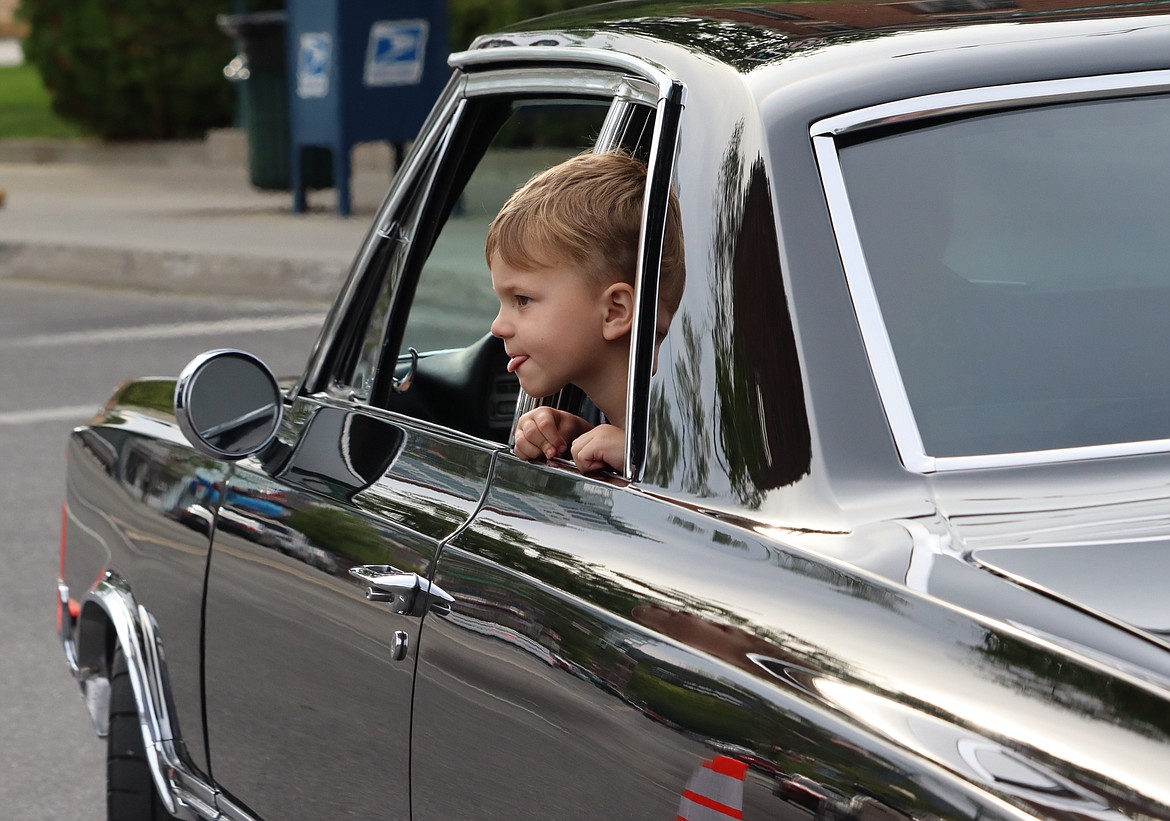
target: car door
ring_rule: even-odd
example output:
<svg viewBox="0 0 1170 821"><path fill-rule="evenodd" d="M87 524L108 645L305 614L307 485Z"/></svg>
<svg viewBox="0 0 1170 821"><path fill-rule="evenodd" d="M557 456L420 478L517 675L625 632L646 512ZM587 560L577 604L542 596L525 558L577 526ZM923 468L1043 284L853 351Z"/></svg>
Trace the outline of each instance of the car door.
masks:
<svg viewBox="0 0 1170 821"><path fill-rule="evenodd" d="M744 543L729 529L714 533L701 517L631 491L630 482L645 451L627 441L627 475L582 475L567 460L526 464L507 451L497 455L488 492L474 520L442 546L431 582L444 593L444 607L426 615L417 667L412 748L412 805L414 821L469 817L485 819L605 818L669 818L679 814L684 792L736 812L754 800L758 813L775 811L769 779L748 777L746 749L729 742L771 736L775 728L758 719L750 672L728 675L697 653L680 650L674 640L709 630L719 636L707 646L726 644L728 634L699 596L729 555L750 554L756 562L769 559L767 548ZM628 74L611 122L626 123L610 132L613 143L648 160L653 187L646 210L639 282L640 308L654 289L663 217L653 203L665 203L661 186L670 184L679 109L679 88L668 80L634 87ZM648 385L652 345L634 345L631 366ZM675 568L676 589L650 587L663 568ZM748 648L774 654L783 652L742 632ZM653 311L640 331L643 341L656 338ZM551 401L568 408L575 399L567 393ZM627 418L636 416L640 402L631 396ZM719 756L715 743L734 755Z"/></svg>
<svg viewBox="0 0 1170 821"><path fill-rule="evenodd" d="M226 816L263 818L409 818L409 750L412 685L423 607L443 607L441 589L424 596L439 545L468 522L485 492L492 459L506 444L519 391L501 344L487 332L498 306L482 252L487 225L507 196L535 172L592 146L609 117L612 99L587 88L550 96L547 81L503 92L490 83L458 77L449 87L399 175L288 407L277 447L264 458L242 461L228 482L218 519L206 587L205 646L206 724L212 771ZM532 139L550 121L561 130L551 143Z"/></svg>

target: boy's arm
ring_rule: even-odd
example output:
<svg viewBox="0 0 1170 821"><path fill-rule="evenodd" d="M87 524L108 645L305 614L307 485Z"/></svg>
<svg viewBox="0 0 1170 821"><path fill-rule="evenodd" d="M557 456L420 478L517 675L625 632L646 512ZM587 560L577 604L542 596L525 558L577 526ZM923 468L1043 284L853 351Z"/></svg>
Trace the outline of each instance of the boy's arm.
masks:
<svg viewBox="0 0 1170 821"><path fill-rule="evenodd" d="M572 443L572 457L579 470L583 473L608 468L620 473L624 469L625 446L625 437L624 430L612 424L601 424L579 435Z"/></svg>
<svg viewBox="0 0 1170 821"><path fill-rule="evenodd" d="M558 409L542 406L523 414L518 421L516 428L514 451L518 456L526 460L532 460L542 458L551 459L564 453L572 442L590 430L592 426L585 419Z"/></svg>

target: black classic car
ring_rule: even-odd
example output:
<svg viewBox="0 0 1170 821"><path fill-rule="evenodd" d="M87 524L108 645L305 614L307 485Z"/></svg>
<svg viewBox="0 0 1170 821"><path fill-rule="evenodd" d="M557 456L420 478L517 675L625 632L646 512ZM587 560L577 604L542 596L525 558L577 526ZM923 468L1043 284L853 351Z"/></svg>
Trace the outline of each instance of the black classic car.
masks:
<svg viewBox="0 0 1170 821"><path fill-rule="evenodd" d="M178 379L127 382L70 440L59 605L60 637L98 731L109 736L110 818L707 819L1170 818L1170 46L1170 7L1164 2L1074 4L1063 0L931 0L734 5L711 3L618 3L536 20L450 56L453 75L395 178L301 375L281 382L248 353L222 349L199 356ZM584 474L566 459L526 463L508 448L515 418L539 401L581 411L579 391L538 399L522 394L490 325L498 307L483 258L484 229L502 202L533 173L583 151L616 149L648 164L629 383L625 469ZM686 289L654 366L656 284L669 188L678 192L685 235Z"/></svg>

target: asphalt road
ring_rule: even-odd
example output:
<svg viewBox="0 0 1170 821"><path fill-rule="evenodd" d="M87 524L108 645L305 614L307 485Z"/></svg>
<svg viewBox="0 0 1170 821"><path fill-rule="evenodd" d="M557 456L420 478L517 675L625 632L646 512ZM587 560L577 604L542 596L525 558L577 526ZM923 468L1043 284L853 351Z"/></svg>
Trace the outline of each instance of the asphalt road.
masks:
<svg viewBox="0 0 1170 821"><path fill-rule="evenodd" d="M12 821L96 821L104 818L105 747L92 730L77 686L69 674L55 631L55 583L59 558L60 512L64 482L64 448L69 429L89 417L123 378L142 375L175 375L197 352L216 347L240 347L260 355L279 375L299 373L312 346L327 306L318 304L244 302L0 281L0 368L5 388L0 393L0 474L3 478L0 512L4 566L0 571L0 679L0 818Z"/></svg>

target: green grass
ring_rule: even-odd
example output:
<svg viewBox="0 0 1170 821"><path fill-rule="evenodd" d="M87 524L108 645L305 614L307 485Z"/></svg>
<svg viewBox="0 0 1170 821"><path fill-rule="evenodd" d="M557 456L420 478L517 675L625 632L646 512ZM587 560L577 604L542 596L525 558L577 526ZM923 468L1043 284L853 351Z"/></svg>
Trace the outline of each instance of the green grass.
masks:
<svg viewBox="0 0 1170 821"><path fill-rule="evenodd" d="M51 110L50 97L34 67L26 65L0 67L0 139L29 138L68 138L82 136L79 128L62 119Z"/></svg>

